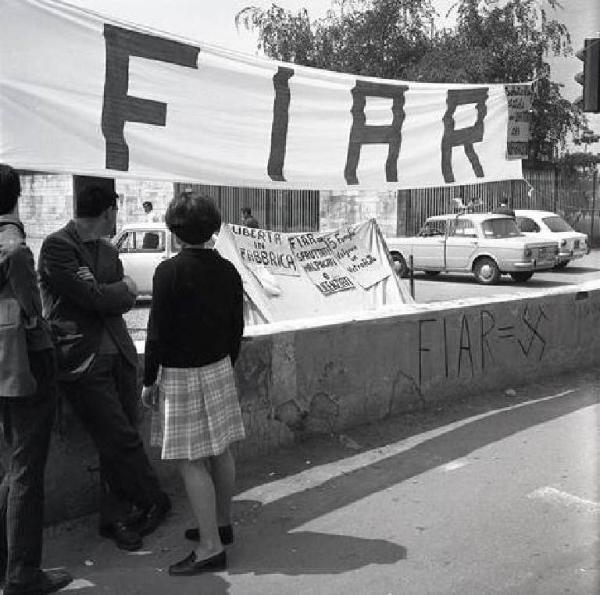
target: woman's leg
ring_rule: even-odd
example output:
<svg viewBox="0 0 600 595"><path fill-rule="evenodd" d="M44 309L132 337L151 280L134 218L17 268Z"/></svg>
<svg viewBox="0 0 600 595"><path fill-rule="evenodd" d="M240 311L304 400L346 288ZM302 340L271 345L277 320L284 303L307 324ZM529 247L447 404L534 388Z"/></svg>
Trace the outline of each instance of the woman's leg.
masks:
<svg viewBox="0 0 600 595"><path fill-rule="evenodd" d="M210 458L211 475L213 480L216 498L216 510L218 527L226 526L231 524L231 504L235 483L235 463L229 447L224 452L219 455Z"/></svg>
<svg viewBox="0 0 600 595"><path fill-rule="evenodd" d="M185 460L179 461L179 469L184 482L188 498L199 528L200 540L195 550L197 562L223 551L217 528L215 488L210 474L207 467L205 458L192 461Z"/></svg>

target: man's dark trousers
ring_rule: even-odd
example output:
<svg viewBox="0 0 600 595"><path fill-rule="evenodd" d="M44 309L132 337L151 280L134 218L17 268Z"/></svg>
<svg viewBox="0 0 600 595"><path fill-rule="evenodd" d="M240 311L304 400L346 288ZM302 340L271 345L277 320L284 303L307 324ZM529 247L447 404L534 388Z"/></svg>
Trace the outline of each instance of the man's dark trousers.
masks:
<svg viewBox="0 0 600 595"><path fill-rule="evenodd" d="M100 511L100 525L107 525L123 518L129 512L128 507L132 504L143 511L164 498L158 480L145 451L143 442L136 427L139 408L137 371L121 354L97 354L89 369L77 380L60 382L61 390L91 436L99 453L100 469L103 490Z"/></svg>
<svg viewBox="0 0 600 595"><path fill-rule="evenodd" d="M10 453L9 465L0 485L0 580L6 572L6 581L16 585L36 582L40 570L42 550L44 500L44 475L56 405L55 359L51 350L29 353L30 366L38 385L37 393L29 397L0 397L0 408L4 438Z"/></svg>

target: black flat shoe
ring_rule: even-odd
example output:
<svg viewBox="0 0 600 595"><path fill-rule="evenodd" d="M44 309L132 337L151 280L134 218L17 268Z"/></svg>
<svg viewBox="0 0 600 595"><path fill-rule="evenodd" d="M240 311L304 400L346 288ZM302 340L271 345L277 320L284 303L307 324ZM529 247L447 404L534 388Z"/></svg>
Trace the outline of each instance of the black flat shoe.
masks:
<svg viewBox="0 0 600 595"><path fill-rule="evenodd" d="M233 529L231 525L217 527L222 545L231 545L234 541ZM200 539L199 528L191 528L186 530L184 534L186 539L194 541L199 541Z"/></svg>
<svg viewBox="0 0 600 595"><path fill-rule="evenodd" d="M170 576L190 576L209 571L219 571L227 568L227 559L225 551L200 561L196 561L196 555L193 550L186 558L177 563L170 566L168 571Z"/></svg>

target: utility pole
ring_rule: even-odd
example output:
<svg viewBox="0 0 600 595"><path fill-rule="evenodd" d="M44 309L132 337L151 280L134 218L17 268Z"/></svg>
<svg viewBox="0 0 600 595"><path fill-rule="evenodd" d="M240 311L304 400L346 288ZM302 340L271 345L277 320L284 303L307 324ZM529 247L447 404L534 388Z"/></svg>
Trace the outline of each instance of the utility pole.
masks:
<svg viewBox="0 0 600 595"><path fill-rule="evenodd" d="M592 194L592 214L590 230L590 247L592 247L594 242L594 227L595 215L596 197L597 175L597 165L595 162L593 165Z"/></svg>

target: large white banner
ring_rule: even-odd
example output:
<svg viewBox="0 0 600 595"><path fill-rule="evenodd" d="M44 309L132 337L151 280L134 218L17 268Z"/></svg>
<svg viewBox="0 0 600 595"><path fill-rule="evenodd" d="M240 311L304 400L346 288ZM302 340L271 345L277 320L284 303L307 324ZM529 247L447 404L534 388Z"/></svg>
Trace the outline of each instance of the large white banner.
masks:
<svg viewBox="0 0 600 595"><path fill-rule="evenodd" d="M112 177L127 177L236 186L319 189L393 189L521 178L521 162L507 159L508 108L504 84L448 85L393 81L324 71L248 56L122 23L52 0L0 0L0 160L21 169Z"/></svg>

